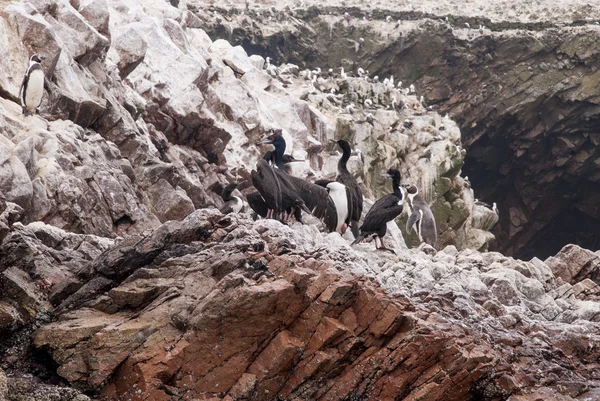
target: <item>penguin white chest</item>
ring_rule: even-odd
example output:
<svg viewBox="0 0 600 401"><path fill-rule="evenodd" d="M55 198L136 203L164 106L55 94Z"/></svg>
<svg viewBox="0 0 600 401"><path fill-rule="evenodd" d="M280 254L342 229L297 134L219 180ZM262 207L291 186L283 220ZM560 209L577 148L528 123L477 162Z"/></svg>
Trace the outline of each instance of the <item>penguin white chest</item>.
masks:
<svg viewBox="0 0 600 401"><path fill-rule="evenodd" d="M41 103L42 98L44 90L44 75L43 70L39 69L31 72L29 76L25 93L23 93L24 106L26 107L28 111L33 112L38 108Z"/></svg>

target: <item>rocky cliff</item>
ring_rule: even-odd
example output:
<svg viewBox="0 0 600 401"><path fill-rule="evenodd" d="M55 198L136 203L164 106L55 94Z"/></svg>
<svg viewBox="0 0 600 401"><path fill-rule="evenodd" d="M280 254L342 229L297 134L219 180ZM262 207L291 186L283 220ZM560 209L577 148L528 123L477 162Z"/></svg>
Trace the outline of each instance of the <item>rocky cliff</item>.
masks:
<svg viewBox="0 0 600 401"><path fill-rule="evenodd" d="M492 211L476 204L471 183L460 176L465 156L457 123L440 115L407 86L411 75L394 72L396 82L305 71L273 54L273 63L247 53L261 50L261 34L246 49L215 38L232 17L191 3L174 4L161 1L40 1L1 3L0 81L0 400L61 400L324 399L519 400L597 398L598 289L597 254L571 245L552 258L522 262L487 250L495 237L484 229ZM353 247L337 233L323 234L317 224L287 226L271 220L254 221L246 214L220 215L218 191L229 181L244 181L264 150L254 144L270 130L282 130L290 154L308 161L293 168L296 175L312 178L334 176L338 153L327 140L345 137L357 150L349 165L371 200L387 191L378 174L390 167L400 167L405 180L417 184L435 212L440 238L439 250L417 245L392 222L385 240L395 253L376 253L372 243ZM22 117L18 99L19 87L30 53L45 54L46 94L39 116ZM350 51L360 55L366 42L357 38ZM320 18L318 10L307 8L304 18ZM298 19L293 29L310 29L310 25ZM261 23L281 17L273 10ZM228 37L233 43L241 33L232 29ZM272 47L292 52L284 42Z"/></svg>
<svg viewBox="0 0 600 401"><path fill-rule="evenodd" d="M199 7L198 14L204 16L208 33L243 45L278 62L292 62L304 67L336 68L342 66L353 71L360 67L381 78L393 75L408 84L414 84L429 104L437 105L441 114L449 113L461 128L464 146L468 151L463 172L468 175L481 200L499 203L500 223L494 231L498 238L495 247L504 253L524 258L551 256L567 243L598 249L600 215L594 205L599 197L597 136L598 114L598 37L600 17L597 8L585 1L504 2L467 1L377 2L314 2L309 0L287 4L232 1L218 8L219 18Z"/></svg>

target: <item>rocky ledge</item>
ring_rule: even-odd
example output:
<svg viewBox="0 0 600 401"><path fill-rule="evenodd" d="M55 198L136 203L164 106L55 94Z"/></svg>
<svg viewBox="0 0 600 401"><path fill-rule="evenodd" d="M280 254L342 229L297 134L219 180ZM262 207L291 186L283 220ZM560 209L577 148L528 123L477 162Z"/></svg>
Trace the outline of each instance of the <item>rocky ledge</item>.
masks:
<svg viewBox="0 0 600 401"><path fill-rule="evenodd" d="M57 364L57 374L76 388L102 400L274 400L338 399L502 400L560 400L593 399L600 394L597 370L600 310L595 269L599 256L572 245L546 261L523 262L494 253L458 251L452 245L437 253L430 248L405 250L399 236L388 243L397 253L375 252L371 243L352 248L336 233L323 235L313 226L286 226L271 220L253 221L244 215L223 215L213 208L194 212L184 220L165 223L153 232L103 244L92 238L77 238L53 227L37 224L18 226L2 247L3 263L14 266L3 273L3 284L29 312L52 308L56 321L43 325L32 334L33 346L41 353L47 352ZM71 278L48 288L28 282L27 275L41 265ZM82 256L81 247L92 253L107 248L93 260ZM17 378L8 378L8 387L19 387ZM62 247L48 247L62 239Z"/></svg>

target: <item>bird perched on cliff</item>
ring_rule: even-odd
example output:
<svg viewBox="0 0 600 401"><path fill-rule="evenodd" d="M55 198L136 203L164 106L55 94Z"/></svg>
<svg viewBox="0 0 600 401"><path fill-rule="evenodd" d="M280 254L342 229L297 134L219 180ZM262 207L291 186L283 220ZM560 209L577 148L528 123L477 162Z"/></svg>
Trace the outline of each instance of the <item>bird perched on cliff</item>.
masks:
<svg viewBox="0 0 600 401"><path fill-rule="evenodd" d="M283 167L283 157L286 147L285 139L279 134L271 134L263 143L273 145L273 167L264 159L258 162L255 169L251 173L252 181L255 187L266 202L270 211L267 217L271 217L283 221L282 213L292 208L300 208L312 214L319 219L322 219L329 231L335 230L337 223L337 218L335 206L326 189L322 187L297 177L290 175Z"/></svg>
<svg viewBox="0 0 600 401"><path fill-rule="evenodd" d="M413 230L413 226L418 235L420 241L425 242L435 248L437 243L437 230L434 216L426 201L419 195L417 186L410 184L403 185L407 191L408 204L410 211L410 215L406 227L407 232L409 233Z"/></svg>
<svg viewBox="0 0 600 401"><path fill-rule="evenodd" d="M387 231L387 223L397 217L403 211L404 193L400 186L401 176L399 170L395 169L390 169L382 175L392 178L393 192L380 198L371 208L367 214L360 229L361 233L352 244L353 245L360 243L368 236L374 236L376 249L387 250L392 251L384 246L383 239Z"/></svg>
<svg viewBox="0 0 600 401"><path fill-rule="evenodd" d="M23 114L27 115L34 112L39 113L38 109L42 100L44 89L44 72L40 63L45 59L45 56L38 54L33 54L30 59L30 63L21 85L20 92L20 96Z"/></svg>
<svg viewBox="0 0 600 401"><path fill-rule="evenodd" d="M335 206L337 221L335 231L341 234L344 234L348 226L347 222L349 218L349 198L348 191L345 185L340 182L327 180L319 180L314 183L325 188L326 188Z"/></svg>
<svg viewBox="0 0 600 401"><path fill-rule="evenodd" d="M243 202L241 198L232 195L232 193L237 187L239 183L231 183L226 186L221 193L221 197L225 203L219 210L223 214L238 213L242 210L243 206Z"/></svg>
<svg viewBox="0 0 600 401"><path fill-rule="evenodd" d="M354 176L349 171L347 168L347 163L351 155L352 150L349 143L346 141L341 139L336 141L332 141L339 145L343 152L342 156L338 162L337 168L338 172L336 179L336 181L341 183L345 186L346 190L348 209L348 215L345 223L350 226L354 237L357 238L359 234L359 221L361 217L363 208L363 197L362 192Z"/></svg>
<svg viewBox="0 0 600 401"><path fill-rule="evenodd" d="M472 227L488 231L498 222L499 218L499 211L495 202L491 206L487 203L475 199L474 205L472 213Z"/></svg>

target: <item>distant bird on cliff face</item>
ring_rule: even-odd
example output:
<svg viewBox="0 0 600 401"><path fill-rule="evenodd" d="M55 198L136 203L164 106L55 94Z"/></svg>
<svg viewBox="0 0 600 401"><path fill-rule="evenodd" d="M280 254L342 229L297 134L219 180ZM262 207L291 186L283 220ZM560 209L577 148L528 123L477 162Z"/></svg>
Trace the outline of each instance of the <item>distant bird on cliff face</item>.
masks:
<svg viewBox="0 0 600 401"><path fill-rule="evenodd" d="M45 59L45 56L38 54L33 54L30 59L30 63L21 85L20 96L23 114L27 115L34 112L37 114L42 100L44 89L44 72L40 63Z"/></svg>
<svg viewBox="0 0 600 401"><path fill-rule="evenodd" d="M400 186L401 177L400 172L396 169L391 169L383 175L393 178L393 193L384 196L377 201L371 208L365 217L363 224L360 228L361 233L352 244L353 245L360 243L368 236L374 236L376 249L387 250L391 250L386 248L383 242L383 238L387 231L387 223L397 217L403 211L404 194Z"/></svg>
<svg viewBox="0 0 600 401"><path fill-rule="evenodd" d="M413 226L418 235L421 242L425 242L435 248L437 243L437 230L434 216L426 201L418 194L418 188L414 185L408 184L404 186L407 190L408 204L411 212L405 229L410 233L413 229Z"/></svg>

